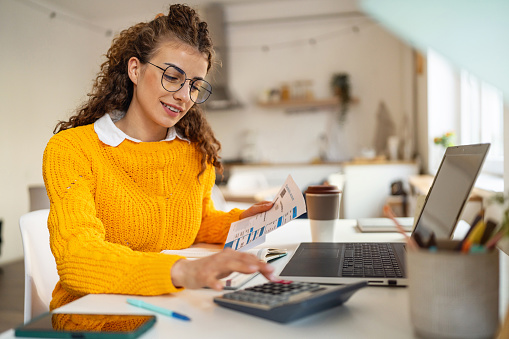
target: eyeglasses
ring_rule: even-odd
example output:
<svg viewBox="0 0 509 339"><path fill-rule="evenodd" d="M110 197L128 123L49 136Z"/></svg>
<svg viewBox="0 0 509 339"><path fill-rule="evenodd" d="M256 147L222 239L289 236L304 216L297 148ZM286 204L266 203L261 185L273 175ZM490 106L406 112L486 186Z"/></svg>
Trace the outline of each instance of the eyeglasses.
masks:
<svg viewBox="0 0 509 339"><path fill-rule="evenodd" d="M191 79L187 78L184 71L176 66L170 64L165 68L160 67L148 61L148 63L158 68L163 71L161 79L161 83L164 89L169 92L177 92L182 88L187 80L190 80L190 88L189 92L191 100L197 104L200 104L206 101L212 93L212 86L206 81L202 79Z"/></svg>

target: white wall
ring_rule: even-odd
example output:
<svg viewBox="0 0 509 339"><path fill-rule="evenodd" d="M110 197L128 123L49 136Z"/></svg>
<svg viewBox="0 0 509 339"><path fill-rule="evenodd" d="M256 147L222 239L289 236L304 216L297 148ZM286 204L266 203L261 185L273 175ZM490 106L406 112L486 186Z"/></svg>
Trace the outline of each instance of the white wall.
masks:
<svg viewBox="0 0 509 339"><path fill-rule="evenodd" d="M42 156L44 148L58 120L65 119L85 97L97 72L101 54L104 54L111 39L85 28L61 20L51 19L47 14L20 1L0 0L0 75L0 155L2 163L0 170L0 217L3 221L3 241L0 263L19 258L23 255L18 225L19 217L28 211L28 185L42 183Z"/></svg>
<svg viewBox="0 0 509 339"><path fill-rule="evenodd" d="M412 116L413 107L411 81L412 54L409 47L367 18L326 18L311 20L288 21L284 19L290 16L313 15L356 10L355 1L316 1L295 0L279 2L245 3L227 6L227 29L230 46L230 87L245 106L240 110L208 113L208 118L223 145L223 159L240 158L246 130L254 132L258 141L259 160L269 162L307 162L319 156L319 135L326 132L333 141L331 160L344 160L360 155L361 148L373 146L377 120L376 115L380 101L384 101L398 129L398 133L402 133L403 115ZM283 83L303 79L313 79L315 96L322 99L333 95L329 85L333 73L349 72L353 95L359 98L359 103L352 106L344 126L337 123L337 111L318 111L289 114L280 109L264 109L255 104L262 90L279 86ZM312 46L305 42L310 39L332 32L340 32ZM280 17L281 22L266 22L262 19ZM304 42L278 46L279 43L292 42L300 39ZM354 25L361 29L357 34L351 30ZM269 51L262 50L262 46L269 46Z"/></svg>

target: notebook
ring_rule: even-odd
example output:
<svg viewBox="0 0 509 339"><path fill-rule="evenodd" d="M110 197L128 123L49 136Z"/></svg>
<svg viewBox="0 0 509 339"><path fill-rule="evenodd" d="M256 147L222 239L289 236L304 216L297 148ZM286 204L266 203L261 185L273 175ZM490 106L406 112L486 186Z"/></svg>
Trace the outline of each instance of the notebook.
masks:
<svg viewBox="0 0 509 339"><path fill-rule="evenodd" d="M405 243L315 243L301 243L281 272L280 276L284 279L309 282L338 284L365 281L371 285L382 285L405 286L407 282L407 276L405 264ZM485 160L490 144L476 144L451 147L447 148L441 163L415 223L412 238L417 232L424 242L428 241L433 232L438 240L451 238L456 225ZM368 267L361 267L366 263Z"/></svg>
<svg viewBox="0 0 509 339"><path fill-rule="evenodd" d="M387 218L358 218L357 221L357 227L360 231L364 233L375 232L396 232L398 231L394 223L391 219ZM412 217L397 217L396 219L405 231L410 232L413 230L414 218Z"/></svg>

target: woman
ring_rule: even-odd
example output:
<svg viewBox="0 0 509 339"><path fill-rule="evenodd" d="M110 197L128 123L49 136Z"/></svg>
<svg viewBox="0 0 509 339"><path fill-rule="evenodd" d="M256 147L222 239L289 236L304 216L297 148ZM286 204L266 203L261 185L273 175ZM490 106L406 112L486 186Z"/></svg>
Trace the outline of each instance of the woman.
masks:
<svg viewBox="0 0 509 339"><path fill-rule="evenodd" d="M59 122L44 154L43 175L51 206L48 222L51 248L56 260L60 280L55 288L50 308L54 309L89 293L106 293L154 295L176 292L184 288L210 287L217 290L222 288L219 279L235 271L250 273L258 271L272 280L272 268L251 255L227 250L207 258L190 262L179 256L160 254L161 249L184 249L197 242L224 243L231 223L272 208L270 201L257 204L244 211L235 209L227 213L215 210L211 198L211 190L215 180L215 168L222 170L218 154L220 147L198 105L207 99L212 89L204 79L212 64L212 46L206 23L201 22L194 10L184 5L171 5L168 15L159 15L151 22L138 24L122 32L113 42L87 101L70 120Z"/></svg>

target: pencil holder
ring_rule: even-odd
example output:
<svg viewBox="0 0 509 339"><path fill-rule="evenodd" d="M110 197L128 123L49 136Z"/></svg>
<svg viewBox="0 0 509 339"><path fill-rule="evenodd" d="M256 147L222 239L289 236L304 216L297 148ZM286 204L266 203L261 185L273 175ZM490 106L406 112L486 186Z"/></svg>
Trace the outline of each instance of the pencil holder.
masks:
<svg viewBox="0 0 509 339"><path fill-rule="evenodd" d="M445 250L434 252L422 249L407 252L407 263L409 279L409 292L411 319L415 331L420 337L445 338L493 338L499 325L499 254L497 249L484 253L463 254L462 252Z"/></svg>

